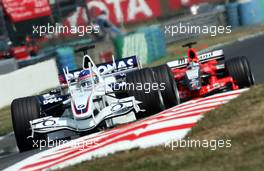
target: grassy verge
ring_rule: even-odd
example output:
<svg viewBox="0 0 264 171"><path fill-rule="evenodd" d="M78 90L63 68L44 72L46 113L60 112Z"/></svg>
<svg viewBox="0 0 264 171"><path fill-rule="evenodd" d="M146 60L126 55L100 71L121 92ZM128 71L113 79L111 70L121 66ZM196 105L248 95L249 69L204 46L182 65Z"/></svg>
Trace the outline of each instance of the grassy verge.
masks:
<svg viewBox="0 0 264 171"><path fill-rule="evenodd" d="M182 47L183 44L193 41L198 41L198 45L194 46L197 50L202 50L214 45L215 45L228 42L233 42L242 37L248 35L255 34L260 32L264 32L264 25L258 25L260 26L252 27L245 27L234 29L231 34L226 34L220 35L213 37L207 37L199 38L199 41L195 39L192 39L185 41L174 43L168 45L167 48L168 55L167 56L160 59L149 65L151 66L155 66L174 60L180 57L186 56L187 49Z"/></svg>
<svg viewBox="0 0 264 171"><path fill-rule="evenodd" d="M11 116L10 107L6 107L0 110L0 136L2 136L8 133L12 132L12 125Z"/></svg>
<svg viewBox="0 0 264 171"><path fill-rule="evenodd" d="M195 128L191 131L187 137L192 140L214 140L227 139L231 140L232 148L219 148L213 151L208 148L178 148L173 151L167 147L166 148L162 146L148 149L128 151L116 154L106 157L84 162L78 165L69 167L63 170L90 170L97 171L101 170L128 171L166 170L171 171L178 170L182 171L205 170L209 170L220 171L224 170L233 171L238 170L242 171L253 170L262 170L264 167L263 159L264 151L264 137L263 133L264 129L264 95L264 85L258 85L229 103L219 108L208 113L205 118L200 121Z"/></svg>

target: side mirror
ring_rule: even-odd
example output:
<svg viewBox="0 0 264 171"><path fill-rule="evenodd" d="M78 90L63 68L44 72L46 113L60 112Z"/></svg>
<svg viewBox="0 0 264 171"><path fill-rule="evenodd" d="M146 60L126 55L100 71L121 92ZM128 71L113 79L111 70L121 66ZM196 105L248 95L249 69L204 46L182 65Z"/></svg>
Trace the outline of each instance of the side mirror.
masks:
<svg viewBox="0 0 264 171"><path fill-rule="evenodd" d="M76 53L81 52L83 52L85 56L86 55L87 55L89 49L91 49L95 48L95 45L91 45L89 46L84 46L80 48L76 49L75 50Z"/></svg>
<svg viewBox="0 0 264 171"><path fill-rule="evenodd" d="M184 47L192 48L193 45L197 44L197 42L192 42L188 43L181 46Z"/></svg>

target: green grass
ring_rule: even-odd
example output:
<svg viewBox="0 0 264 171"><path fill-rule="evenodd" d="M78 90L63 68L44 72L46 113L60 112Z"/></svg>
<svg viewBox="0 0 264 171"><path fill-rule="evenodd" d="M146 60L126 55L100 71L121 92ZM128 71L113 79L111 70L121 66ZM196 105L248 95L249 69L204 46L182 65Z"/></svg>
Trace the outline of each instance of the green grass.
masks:
<svg viewBox="0 0 264 171"><path fill-rule="evenodd" d="M11 116L10 107L6 107L0 110L0 136L2 136L8 133L12 132L12 125Z"/></svg>
<svg viewBox="0 0 264 171"><path fill-rule="evenodd" d="M194 128L188 135L188 139L197 140L212 140L227 139L231 140L232 148L220 148L214 151L207 148L178 148L173 151L167 147L161 146L153 148L138 150L127 151L101 158L96 159L63 169L67 171L72 170L78 171L85 170L102 171L100 170L117 171L155 171L164 170L173 171L177 170L182 171L197 171L201 170L228 171L246 171L250 170L259 171L263 170L264 166L263 158L264 154L264 98L264 85L259 85L235 99L219 108L208 113L206 115Z"/></svg>

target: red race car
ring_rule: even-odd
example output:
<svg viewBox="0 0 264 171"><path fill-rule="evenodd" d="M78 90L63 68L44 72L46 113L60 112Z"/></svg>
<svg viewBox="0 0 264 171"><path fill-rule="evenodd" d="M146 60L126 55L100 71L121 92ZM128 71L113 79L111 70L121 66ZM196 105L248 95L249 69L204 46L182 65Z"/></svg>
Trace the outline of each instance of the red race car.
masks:
<svg viewBox="0 0 264 171"><path fill-rule="evenodd" d="M224 55L223 50L218 50L207 53L201 55L197 55L197 52L191 47L197 42L193 42L182 46L189 48L187 54L188 58L181 59L167 63L171 70L177 85L178 90L181 101L185 101L191 99L211 95L216 93L239 89L251 86L255 84L254 76L251 71L249 63L246 57L237 57L226 60Z"/></svg>

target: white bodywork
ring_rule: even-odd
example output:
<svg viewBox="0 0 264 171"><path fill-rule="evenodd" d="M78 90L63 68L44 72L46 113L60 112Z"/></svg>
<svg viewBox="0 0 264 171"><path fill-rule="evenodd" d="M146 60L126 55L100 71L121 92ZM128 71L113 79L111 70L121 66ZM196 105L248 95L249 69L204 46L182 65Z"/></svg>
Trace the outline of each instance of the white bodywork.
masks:
<svg viewBox="0 0 264 171"><path fill-rule="evenodd" d="M222 50L218 50L210 52L203 54L199 55L198 57L199 61L203 63L204 62L206 62L213 59L217 60L219 59L223 59L224 57L224 51ZM169 62L166 64L171 68L180 68L185 67L188 63L188 58L183 58L181 59Z"/></svg>
<svg viewBox="0 0 264 171"><path fill-rule="evenodd" d="M115 93L109 85L110 84L115 82L114 77L105 77L101 74L96 66L88 55L83 58L89 58L89 68L84 68L85 70L89 70L94 73L98 78L98 82L94 83L89 87L82 87L78 82L74 76L73 78L67 69L64 70L64 74L67 82L67 92L69 96L68 100L64 101L63 104L71 106L64 113L61 117L54 117L50 116L30 121L31 126L32 130L32 136L34 136L34 133L50 133L56 131L65 130L65 129L77 132L82 132L91 130L97 127L100 123L105 122L106 127L111 127L118 124L126 123L131 122L136 120L135 113L140 112L140 109L138 105L142 102L136 101L135 97L130 97L119 99L115 97Z"/></svg>

